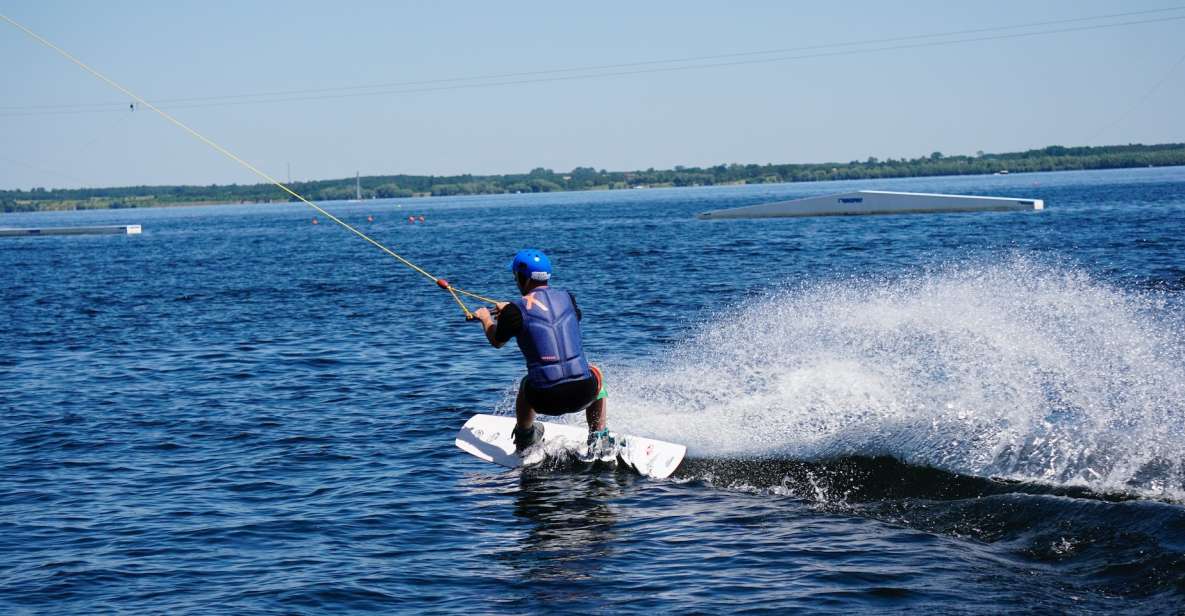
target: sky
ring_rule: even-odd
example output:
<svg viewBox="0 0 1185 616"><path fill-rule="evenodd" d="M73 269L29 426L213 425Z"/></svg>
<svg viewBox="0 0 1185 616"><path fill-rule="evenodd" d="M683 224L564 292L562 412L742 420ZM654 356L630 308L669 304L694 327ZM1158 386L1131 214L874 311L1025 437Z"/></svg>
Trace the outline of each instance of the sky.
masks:
<svg viewBox="0 0 1185 616"><path fill-rule="evenodd" d="M598 3L451 1L118 1L0 0L1 11L281 181L389 174L523 173L540 166L563 172L578 166L620 170L741 163L801 163L1013 151L1054 145L1185 142L1185 3L1079 0L965 2L630 1L604 0ZM130 99L0 19L0 188L257 183L259 178L143 107L130 111Z"/></svg>

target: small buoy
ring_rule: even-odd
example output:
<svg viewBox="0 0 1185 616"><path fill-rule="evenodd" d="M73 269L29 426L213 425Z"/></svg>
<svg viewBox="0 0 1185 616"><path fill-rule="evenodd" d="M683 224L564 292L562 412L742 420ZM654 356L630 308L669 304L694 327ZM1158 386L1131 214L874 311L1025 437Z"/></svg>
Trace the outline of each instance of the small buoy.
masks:
<svg viewBox="0 0 1185 616"><path fill-rule="evenodd" d="M367 221L369 222L373 222L374 220L374 219L372 215L368 215L367 217Z"/></svg>
<svg viewBox="0 0 1185 616"><path fill-rule="evenodd" d="M408 218L408 222L412 224L414 224L415 220L415 217L413 216L409 216Z"/></svg>
<svg viewBox="0 0 1185 616"><path fill-rule="evenodd" d="M419 222L421 222L421 223L425 222L425 217L422 215L420 215L419 218Z"/></svg>
<svg viewBox="0 0 1185 616"><path fill-rule="evenodd" d="M312 220L312 224L315 225L319 224L319 222L315 216Z"/></svg>

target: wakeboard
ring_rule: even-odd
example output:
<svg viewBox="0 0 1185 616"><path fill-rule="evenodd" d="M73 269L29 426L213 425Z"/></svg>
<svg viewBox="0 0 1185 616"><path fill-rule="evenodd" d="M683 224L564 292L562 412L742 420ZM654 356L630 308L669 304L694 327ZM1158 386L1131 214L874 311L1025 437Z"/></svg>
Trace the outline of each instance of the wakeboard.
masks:
<svg viewBox="0 0 1185 616"><path fill-rule="evenodd" d="M525 458L516 454L512 434L516 421L514 417L478 414L466 422L457 435L455 442L457 447L483 460L509 468L515 468L541 461L549 452L564 451L579 453L586 445L588 432L584 426L547 422L542 440L527 450ZM680 464L686 452L685 446L658 440L628 435L616 434L616 460L644 476L660 479L669 477Z"/></svg>

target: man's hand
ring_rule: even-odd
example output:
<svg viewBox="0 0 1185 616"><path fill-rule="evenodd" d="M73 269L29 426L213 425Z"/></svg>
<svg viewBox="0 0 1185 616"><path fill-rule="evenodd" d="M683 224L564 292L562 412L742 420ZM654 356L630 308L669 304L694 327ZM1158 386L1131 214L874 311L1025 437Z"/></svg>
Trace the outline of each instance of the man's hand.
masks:
<svg viewBox="0 0 1185 616"><path fill-rule="evenodd" d="M497 340L495 335L496 325L491 315L491 311L486 307L482 307L473 312L473 317L482 324L483 330L490 344L496 348L500 348L504 343ZM505 303L495 304L495 312L499 310Z"/></svg>

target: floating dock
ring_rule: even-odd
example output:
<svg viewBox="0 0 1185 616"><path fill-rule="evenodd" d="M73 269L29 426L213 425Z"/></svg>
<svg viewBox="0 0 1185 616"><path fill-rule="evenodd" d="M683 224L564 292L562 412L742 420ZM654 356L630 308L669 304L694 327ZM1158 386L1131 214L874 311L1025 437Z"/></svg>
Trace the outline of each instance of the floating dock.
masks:
<svg viewBox="0 0 1185 616"><path fill-rule="evenodd" d="M69 227L16 228L0 228L0 237L17 237L63 235L129 235L140 234L142 230L141 225L124 225L120 226L103 226Z"/></svg>
<svg viewBox="0 0 1185 616"><path fill-rule="evenodd" d="M1044 200L997 197L878 191L870 190L814 197L703 212L696 216L701 219L752 218L894 214L903 213L934 213L1027 210L1044 210Z"/></svg>

